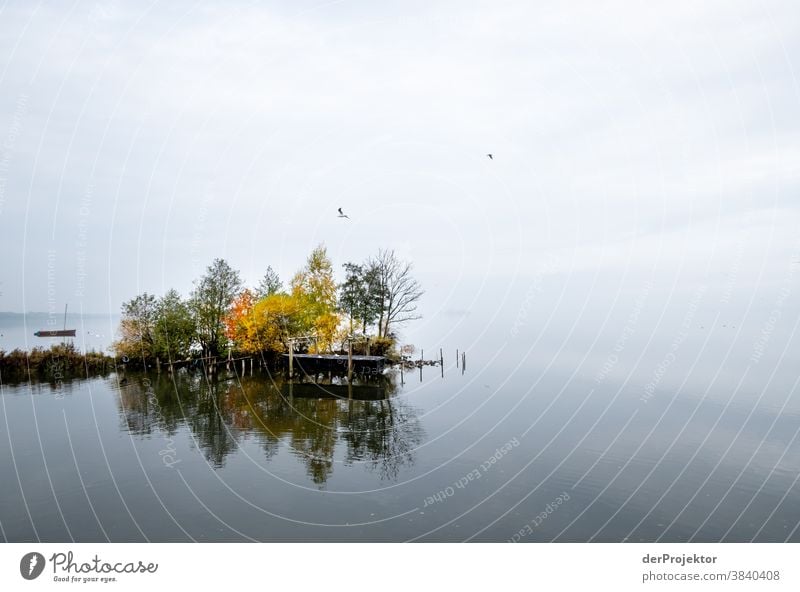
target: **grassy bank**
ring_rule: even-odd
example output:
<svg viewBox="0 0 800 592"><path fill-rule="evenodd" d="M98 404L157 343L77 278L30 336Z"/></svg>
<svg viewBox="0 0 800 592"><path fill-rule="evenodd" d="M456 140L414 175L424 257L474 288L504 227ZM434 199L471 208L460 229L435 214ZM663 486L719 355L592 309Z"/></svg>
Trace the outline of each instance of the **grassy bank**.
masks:
<svg viewBox="0 0 800 592"><path fill-rule="evenodd" d="M0 373L4 381L34 378L49 380L59 380L67 378L79 378L106 374L114 370L115 364L114 358L93 350L83 354L72 344L56 344L47 349L38 346L28 352L17 349L7 352L0 350Z"/></svg>

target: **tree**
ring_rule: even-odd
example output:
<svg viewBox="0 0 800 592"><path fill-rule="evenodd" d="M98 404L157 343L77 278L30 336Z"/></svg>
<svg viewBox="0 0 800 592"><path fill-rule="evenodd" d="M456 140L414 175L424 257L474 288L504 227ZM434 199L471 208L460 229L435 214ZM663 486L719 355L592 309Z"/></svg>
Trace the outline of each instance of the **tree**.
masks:
<svg viewBox="0 0 800 592"><path fill-rule="evenodd" d="M376 321L380 310L381 302L378 279L374 268L368 265L360 265L353 263L345 263L343 266L345 270L345 280L339 287L339 308L349 316L351 334L353 330L354 321L360 323L362 333L366 335L367 327Z"/></svg>
<svg viewBox="0 0 800 592"><path fill-rule="evenodd" d="M333 267L324 245L320 245L311 252L303 269L294 276L291 283L292 292L304 297L308 305L312 308L314 313L322 314L334 310L336 303L336 285L333 275Z"/></svg>
<svg viewBox="0 0 800 592"><path fill-rule="evenodd" d="M119 357L126 356L130 358L139 357L145 362L155 354L155 340L154 331L157 315L156 297L146 292L122 304L122 318L120 324L120 340L114 343L114 351Z"/></svg>
<svg viewBox="0 0 800 592"><path fill-rule="evenodd" d="M224 320L228 339L235 342L237 349L245 353L258 353L261 348L256 338L254 308L256 299L252 291L245 289L234 300L230 310Z"/></svg>
<svg viewBox="0 0 800 592"><path fill-rule="evenodd" d="M305 329L303 321L303 309L302 304L296 297L283 293L276 293L260 300L255 304L252 315L253 321L248 328L248 338L258 345L260 352L265 350L276 352L287 351L290 338L302 333Z"/></svg>
<svg viewBox="0 0 800 592"><path fill-rule="evenodd" d="M422 318L416 313L417 303L424 293L419 284L411 275L412 263L402 261L396 257L393 250L380 250L377 256L369 261L368 266L375 275L380 304L378 314L378 337L388 337L392 326L400 325L408 321Z"/></svg>
<svg viewBox="0 0 800 592"><path fill-rule="evenodd" d="M363 281L363 266L348 262L343 265L346 275L345 280L339 287L339 308L344 312L348 314L350 327L350 331L353 332L353 323L365 297Z"/></svg>
<svg viewBox="0 0 800 592"><path fill-rule="evenodd" d="M264 276L260 281L258 286L255 291L255 295L257 298L261 298L275 294L282 290L282 283L277 272L275 272L271 266L268 266Z"/></svg>
<svg viewBox="0 0 800 592"><path fill-rule="evenodd" d="M233 269L224 259L216 259L208 267L204 276L196 283L196 287L192 295L192 307L196 328L198 340L205 356L216 356L220 354L225 344L225 329L224 320L241 289L242 284L238 270Z"/></svg>
<svg viewBox="0 0 800 592"><path fill-rule="evenodd" d="M292 296L284 293L276 293L257 300L249 290L245 290L235 299L230 311L225 319L226 334L229 339L235 342L236 348L243 353L256 354L266 351L277 352L285 351L288 347L288 339L304 332L303 319L303 308L301 302Z"/></svg>
<svg viewBox="0 0 800 592"><path fill-rule="evenodd" d="M156 303L156 319L153 332L155 354L168 361L172 361L186 358L194 341L195 327L189 305L184 301L176 290L171 289Z"/></svg>
<svg viewBox="0 0 800 592"><path fill-rule="evenodd" d="M294 276L291 283L291 296L301 308L302 312L300 326L303 330L313 332L318 336L317 345L320 350L331 350L335 337L335 331L340 319L336 313L336 285L333 275L333 267L324 246L320 245L312 251L307 260L305 267Z"/></svg>

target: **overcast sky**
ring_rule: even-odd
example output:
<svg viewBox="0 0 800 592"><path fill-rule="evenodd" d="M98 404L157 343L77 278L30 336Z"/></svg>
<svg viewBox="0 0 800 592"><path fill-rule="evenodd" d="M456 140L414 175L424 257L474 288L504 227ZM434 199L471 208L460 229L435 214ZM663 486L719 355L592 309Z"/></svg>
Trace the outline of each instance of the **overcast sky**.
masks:
<svg viewBox="0 0 800 592"><path fill-rule="evenodd" d="M121 302L144 290L158 294L173 286L185 294L213 257L226 257L252 286L270 264L287 280L315 245L325 242L336 266L389 247L413 262L428 293L422 307L427 319L458 318L495 302L516 311L542 276L567 278L596 290L637 292L645 279L690 291L701 284L742 293L758 285L773 294L799 250L800 87L795 72L800 51L800 13L795 2L434 2L122 2L74 3L5 2L0 13L0 311L40 311L69 302L72 310L117 311ZM339 206L352 217L350 221L335 217Z"/></svg>

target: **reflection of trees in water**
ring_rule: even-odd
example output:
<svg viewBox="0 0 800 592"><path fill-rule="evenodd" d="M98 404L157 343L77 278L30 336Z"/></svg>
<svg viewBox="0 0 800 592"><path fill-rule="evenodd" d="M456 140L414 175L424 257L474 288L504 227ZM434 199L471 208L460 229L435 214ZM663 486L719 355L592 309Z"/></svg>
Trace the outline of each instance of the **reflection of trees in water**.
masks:
<svg viewBox="0 0 800 592"><path fill-rule="evenodd" d="M147 377L150 381L149 390L142 374L129 375L129 381L120 391L120 403L127 428L132 434L149 435L158 429L171 437L183 426L189 427L199 447L208 461L216 467L222 467L226 456L235 449L239 433L226 426L226 415L218 396L220 384L209 384L200 376L177 374L174 380L167 373L160 375L151 374Z"/></svg>
<svg viewBox="0 0 800 592"><path fill-rule="evenodd" d="M180 409L176 392L171 383L167 386L163 379L149 376L152 392L149 393L143 381L145 375L135 375L127 374L128 383L119 390L119 403L121 407L122 418L128 431L137 435L149 435L157 430L173 436L184 421L184 416ZM116 379L111 379L109 384L116 388Z"/></svg>
<svg viewBox="0 0 800 592"><path fill-rule="evenodd" d="M218 468L222 467L227 456L236 449L236 442L241 432L229 427L227 418L228 414L226 408L229 403L219 396L224 386L217 383L208 383L203 378L197 384L196 411L187 417L187 422L195 436L198 444L208 461Z"/></svg>
<svg viewBox="0 0 800 592"><path fill-rule="evenodd" d="M151 376L151 392L147 391L140 376L131 376L128 384L121 389L120 402L124 419L130 432L145 435L159 429L172 437L183 424L189 428L208 461L216 467L221 467L240 439L257 433L268 459L276 455L282 442L289 445L294 453L306 466L308 474L315 483L323 485L334 470L334 458L337 442L344 442L344 463L350 465L362 462L383 479L396 479L401 468L413 464L413 450L422 441L423 432L415 410L400 399L391 397L397 387L389 380L377 386L348 388L337 385L288 385L263 377L242 377L241 382L234 380L209 383L201 377L179 373L174 380L167 375ZM352 398L335 398L332 393L349 393ZM374 392L387 398L379 400L367 400Z"/></svg>
<svg viewBox="0 0 800 592"><path fill-rule="evenodd" d="M400 404L395 400L388 399L380 401L347 401L345 413L346 419L341 423L346 427L342 436L347 445L346 463L351 464L355 461L364 461L380 474L381 479L396 479L401 466L414 464L413 450L422 440L422 430L413 408Z"/></svg>

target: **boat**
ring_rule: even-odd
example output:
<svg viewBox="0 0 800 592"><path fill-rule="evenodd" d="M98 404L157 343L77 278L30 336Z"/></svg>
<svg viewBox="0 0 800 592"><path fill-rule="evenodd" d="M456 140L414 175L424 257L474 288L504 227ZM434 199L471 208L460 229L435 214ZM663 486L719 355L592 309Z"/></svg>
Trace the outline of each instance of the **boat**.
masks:
<svg viewBox="0 0 800 592"><path fill-rule="evenodd" d="M63 330L43 330L37 331L33 334L38 337L76 337L76 329L65 329Z"/></svg>
<svg viewBox="0 0 800 592"><path fill-rule="evenodd" d="M60 330L42 330L34 332L34 336L41 337L76 337L76 329L66 329L67 307L69 305L65 305L64 322L64 329Z"/></svg>

